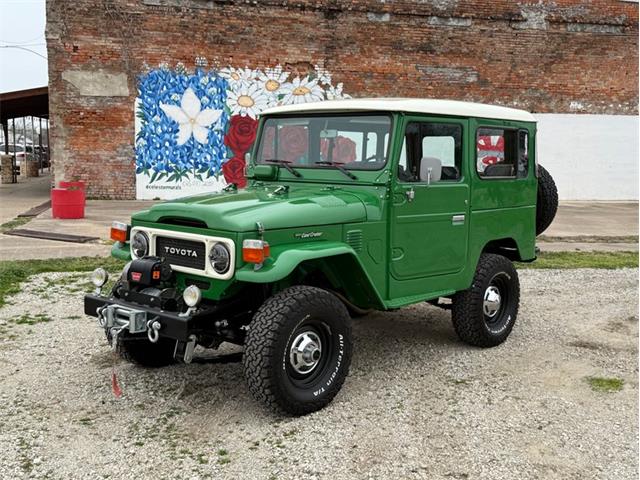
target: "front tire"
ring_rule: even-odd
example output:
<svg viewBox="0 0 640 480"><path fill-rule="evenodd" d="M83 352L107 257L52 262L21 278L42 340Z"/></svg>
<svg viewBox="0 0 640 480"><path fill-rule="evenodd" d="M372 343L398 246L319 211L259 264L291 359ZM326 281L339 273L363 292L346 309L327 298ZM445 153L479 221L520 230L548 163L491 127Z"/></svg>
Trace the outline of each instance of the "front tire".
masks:
<svg viewBox="0 0 640 480"><path fill-rule="evenodd" d="M519 305L520 288L518 274L510 260L500 255L492 254L481 254L471 288L456 294L453 300L452 315L453 326L458 336L462 341L471 345L485 348L499 345L507 339L516 321Z"/></svg>
<svg viewBox="0 0 640 480"><path fill-rule="evenodd" d="M244 349L243 363L246 381L253 396L259 401L277 411L295 415L303 415L321 409L331 402L340 389L347 376L352 354L352 340L349 314L343 304L332 294L319 288L307 286L294 286L280 292L267 300L258 310L249 326Z"/></svg>

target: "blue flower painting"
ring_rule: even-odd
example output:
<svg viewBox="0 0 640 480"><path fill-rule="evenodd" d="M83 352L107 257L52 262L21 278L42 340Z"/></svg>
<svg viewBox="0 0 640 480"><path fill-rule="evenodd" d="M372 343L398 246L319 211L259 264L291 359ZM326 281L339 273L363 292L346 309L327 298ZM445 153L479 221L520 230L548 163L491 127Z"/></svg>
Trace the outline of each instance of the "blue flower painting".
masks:
<svg viewBox="0 0 640 480"><path fill-rule="evenodd" d="M224 144L224 135L229 119L229 112L226 104L227 81L215 72L198 69L192 74L168 69L156 69L139 77L139 100L137 114L140 123L135 142L136 152L136 174L150 177L149 183L159 181L180 183L185 180L200 180L219 175L223 163L227 157L227 150Z"/></svg>

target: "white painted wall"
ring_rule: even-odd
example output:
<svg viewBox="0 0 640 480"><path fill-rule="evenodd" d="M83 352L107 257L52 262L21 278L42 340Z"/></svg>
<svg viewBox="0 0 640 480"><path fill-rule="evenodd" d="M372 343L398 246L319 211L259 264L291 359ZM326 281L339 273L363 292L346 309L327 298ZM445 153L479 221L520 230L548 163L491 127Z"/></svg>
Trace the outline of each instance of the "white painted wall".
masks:
<svg viewBox="0 0 640 480"><path fill-rule="evenodd" d="M551 174L556 182L561 200L638 200L638 169L639 165L638 134L639 123L638 116L570 114L535 114L538 124L537 146L538 150L538 160Z"/></svg>

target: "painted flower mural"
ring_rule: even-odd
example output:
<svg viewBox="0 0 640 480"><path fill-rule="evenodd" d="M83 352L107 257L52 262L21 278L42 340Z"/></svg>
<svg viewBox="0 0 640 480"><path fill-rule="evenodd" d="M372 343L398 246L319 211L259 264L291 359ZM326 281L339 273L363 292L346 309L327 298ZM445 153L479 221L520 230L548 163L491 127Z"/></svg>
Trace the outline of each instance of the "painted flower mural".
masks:
<svg viewBox="0 0 640 480"><path fill-rule="evenodd" d="M483 135L478 137L477 144L477 149L478 155L477 166L478 172L484 172L487 166L500 162L504 160L504 147L505 149L504 137L500 136L495 136Z"/></svg>
<svg viewBox="0 0 640 480"><path fill-rule="evenodd" d="M199 99L191 88L187 88L182 97L180 106L160 103L160 107L166 115L179 124L178 133L176 142L178 146L184 145L188 141L192 134L195 140L203 144L208 144L209 127L214 123L218 121L223 111L211 109L201 109L201 103Z"/></svg>
<svg viewBox="0 0 640 480"><path fill-rule="evenodd" d="M304 103L331 99L348 98L341 83L333 86L330 72L317 66L314 72L304 76L294 75L279 65L263 69L239 68L206 69L200 66L190 73L181 63L171 70L166 64L139 77L139 94L136 104L136 169L138 198L170 198L219 189L232 182L241 188L246 185L244 156L251 148L255 140L258 116L266 109L273 106ZM292 143L296 138L296 132L291 131Z"/></svg>

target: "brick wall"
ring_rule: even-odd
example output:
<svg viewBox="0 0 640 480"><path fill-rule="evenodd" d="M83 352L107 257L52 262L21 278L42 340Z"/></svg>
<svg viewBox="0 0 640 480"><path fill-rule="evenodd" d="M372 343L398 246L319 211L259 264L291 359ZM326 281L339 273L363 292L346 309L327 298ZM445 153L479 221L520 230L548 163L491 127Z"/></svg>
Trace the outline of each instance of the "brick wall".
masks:
<svg viewBox="0 0 640 480"><path fill-rule="evenodd" d="M335 83L344 81L345 91L355 96L399 96L449 98L502 104L537 112L636 114L638 105L638 3L617 0L491 1L432 0L428 2L359 0L244 0L47 0L47 38L49 59L51 139L56 180L84 179L88 183L90 197L133 198L135 194L134 153L134 105L137 75L149 66L180 61L193 68L196 56L207 57L210 65L264 67L280 63L302 73L317 64L333 72Z"/></svg>

